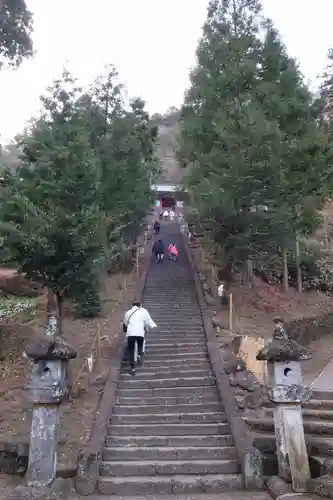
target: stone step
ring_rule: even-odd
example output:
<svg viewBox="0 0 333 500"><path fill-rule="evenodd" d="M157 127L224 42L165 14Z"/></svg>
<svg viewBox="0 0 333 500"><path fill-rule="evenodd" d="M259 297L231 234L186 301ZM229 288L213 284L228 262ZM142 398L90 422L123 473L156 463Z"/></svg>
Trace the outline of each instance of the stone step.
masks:
<svg viewBox="0 0 333 500"><path fill-rule="evenodd" d="M306 434L305 439L308 451L311 456L317 455L322 456L333 457L333 439L325 436L321 437L316 435ZM275 436L272 432L271 434L265 433L256 432L254 435L254 439L253 444L264 453L268 453L270 454L276 452L276 441Z"/></svg>
<svg viewBox="0 0 333 500"><path fill-rule="evenodd" d="M160 414L169 414L167 413L179 414L183 413L184 414L202 413L207 414L213 412L217 412L221 411L221 407L222 405L218 402L211 403L195 404L158 405L154 404L146 405L120 405L116 404L113 408L113 414L116 415L120 414L121 415L130 414L128 415L140 414L144 415L154 413L155 415Z"/></svg>
<svg viewBox="0 0 333 500"><path fill-rule="evenodd" d="M132 436L128 434L124 436L109 436L106 441L107 447L124 447L128 448L149 447L162 448L160 447L175 448L185 447L187 449L191 447L200 448L204 448L211 447L209 448L232 446L233 444L232 436L230 434L208 435L203 435L197 436L193 435L185 436L180 435L172 436L171 435L165 436L158 435L154 436Z"/></svg>
<svg viewBox="0 0 333 500"><path fill-rule="evenodd" d="M196 355L205 360L208 361L208 354L205 344L195 349L191 349L191 351L188 351L184 348L171 347L167 349L158 349L158 347L154 348L146 344L145 349L145 359L148 361L165 359L165 361L170 360L178 359L178 362L184 366L185 361L187 365L187 357L192 355ZM191 361L192 357L188 360Z"/></svg>
<svg viewBox="0 0 333 500"><path fill-rule="evenodd" d="M175 300L186 303L191 299L196 299L196 292L194 288L194 282L191 278L191 269L181 269L179 266L176 274L172 273L163 273L163 277L159 272L159 270L153 275L148 276L147 286L144 292L144 297L145 301L153 297L153 291L156 291L156 296L159 300L167 291L174 300L169 302L172 308L177 308L178 302ZM161 287L162 284L163 290Z"/></svg>
<svg viewBox="0 0 333 500"><path fill-rule="evenodd" d="M184 367L190 364L194 361L198 362L199 361L206 363L209 363L208 353L207 352L206 347L199 352L194 353L190 352L179 352L179 349L175 348L167 352L157 350L153 351L150 347L146 345L144 355L144 362L150 364L154 363L160 367L164 365L167 367L171 364L178 365L182 365L184 369ZM126 352L123 361L125 364L128 360L128 356Z"/></svg>
<svg viewBox="0 0 333 500"><path fill-rule="evenodd" d="M154 301L155 300L163 301L162 307L155 304L150 304L149 312L154 311L155 315L157 315L161 318L169 319L171 312L173 316L174 315L181 315L185 319L193 319L202 320L200 312L196 311L193 312L193 296L191 300L181 300L177 297L177 307L173 306L169 308L170 307L165 307L166 305L163 297L155 297ZM173 299L172 292L167 293L169 299ZM145 301L145 305L148 307L147 301Z"/></svg>
<svg viewBox="0 0 333 500"><path fill-rule="evenodd" d="M156 308L149 306L146 301L146 306L152 317L158 318L161 323L167 323L170 321L175 323L179 320L183 323L195 323L202 326L202 318L200 314L193 313L193 300L191 305L185 304L179 304L179 309L170 311L166 305L171 299L167 293L164 301L163 299L163 303Z"/></svg>
<svg viewBox="0 0 333 500"><path fill-rule="evenodd" d="M189 318L193 317L199 320L201 317L198 308L194 309L193 304L198 300L187 290L178 293L188 294L189 296L181 300L180 296L175 296L174 291L171 287L162 291L162 294L157 291L154 298L149 297L148 299L144 298L143 301L144 305L150 313L164 318L168 318L168 312L175 316L179 315L183 310L185 318ZM175 307L176 304L179 307ZM193 312L191 317L191 311Z"/></svg>
<svg viewBox="0 0 333 500"><path fill-rule="evenodd" d="M189 361L194 358L202 360L208 360L208 354L206 348L200 351L196 351L192 350L188 352L184 351L185 352L177 352L177 349L170 352L152 352L148 350L145 354L145 359L148 361L165 362L169 360L173 361L177 360L183 363L187 363Z"/></svg>
<svg viewBox="0 0 333 500"><path fill-rule="evenodd" d="M146 341L146 347L149 347L152 351L159 350L164 350L172 348L177 348L190 350L193 348L197 349L198 348L204 348L206 345L205 339L201 338L196 340L194 338L192 341L184 340L177 341L170 337L168 340L160 341L156 336L152 339Z"/></svg>
<svg viewBox="0 0 333 500"><path fill-rule="evenodd" d="M193 372L198 372L198 373L211 376L212 369L210 364L208 360L197 364L193 363L187 364L184 367L184 364L164 364L160 365L156 364L146 364L148 363L143 357L143 362L141 366L138 366L136 375L136 379L143 374L148 373L158 377L159 374L163 375L164 379L167 375L172 378L176 377L180 374L187 372L193 374ZM122 370L120 375L124 380L129 378L129 362L125 359L122 364Z"/></svg>
<svg viewBox="0 0 333 500"><path fill-rule="evenodd" d="M158 325L173 323L176 325L180 323L180 324L185 325L192 325L199 326L203 327L202 319L200 315L193 315L193 303L189 310L184 307L179 309L177 312L175 311L164 313L162 315L161 311L152 311L152 308L149 308L149 313L150 311L151 316L159 321Z"/></svg>
<svg viewBox="0 0 333 500"><path fill-rule="evenodd" d="M151 424L131 424L113 425L109 429L109 435L116 436L132 435L141 436L165 436L169 435L172 436L177 435L181 436L192 435L230 434L229 424L225 423L187 423L183 423L155 424L149 423Z"/></svg>
<svg viewBox="0 0 333 500"><path fill-rule="evenodd" d="M169 372L160 370L161 371L155 371L149 370L144 366L138 368L135 378L137 380L146 379L149 377L160 379L161 378L166 379L170 378L189 377L198 377L213 376L212 369L204 370L189 370L185 369L181 370L174 370ZM125 381L134 377L131 374L127 372L121 374L120 381Z"/></svg>
<svg viewBox="0 0 333 500"><path fill-rule="evenodd" d="M333 410L333 401L329 399L327 400L316 399L312 399L303 405L303 408L306 409L313 409L315 410L320 409L318 410L325 409L329 409Z"/></svg>
<svg viewBox="0 0 333 500"><path fill-rule="evenodd" d="M171 333L157 334L153 336L146 336L145 343L146 346L159 347L162 349L169 349L170 347L177 346L191 350L192 348L196 349L199 347L206 347L207 340L204 334L198 332L194 334L190 333L185 335L181 332L176 335Z"/></svg>
<svg viewBox="0 0 333 500"><path fill-rule="evenodd" d="M187 332L188 324L187 322L182 320L182 317L177 318L177 323L172 326L168 326L168 321L160 321L156 328L149 330L149 335L153 335L156 333L164 332L165 334L169 333L173 334L178 333L204 333L204 329L203 324L198 322L196 325L191 325L190 332ZM154 319L159 318L159 314L151 315L154 316ZM174 313L170 313L170 315L174 316Z"/></svg>
<svg viewBox="0 0 333 500"><path fill-rule="evenodd" d="M176 340L179 339L181 340L201 338L206 339L206 335L203 328L192 328L188 331L187 326L182 326L184 327L175 328L172 330L168 328L164 328L160 327L155 329L148 332L147 339L151 339L156 338L161 339L165 338L167 341L171 338Z"/></svg>
<svg viewBox="0 0 333 500"><path fill-rule="evenodd" d="M188 394L181 396L165 396L139 397L121 397L118 393L115 404L123 406L128 405L135 405L138 409L140 406L155 405L170 406L174 405L201 404L211 404L216 403L220 404L220 401L216 387L210 387L209 391L200 394L194 393L196 394Z"/></svg>
<svg viewBox="0 0 333 500"><path fill-rule="evenodd" d="M171 294L165 291L166 292L164 298L159 297L155 297L155 304L150 303L150 306L146 300L145 305L149 311L151 315L159 318L163 322L167 322L171 319L182 319L182 321L201 322L202 325L202 318L200 312L197 313L198 309L194 310L193 304L195 299L188 302L183 301L179 302L179 307L170 309L168 308L168 304L172 301L177 301L177 304L179 300L170 296Z"/></svg>
<svg viewBox="0 0 333 500"><path fill-rule="evenodd" d="M179 304L189 304L192 300L197 300L193 282L189 280L189 274L192 271L179 269L179 274L171 276L164 275L162 278L161 275L156 274L153 280L151 275L149 277L146 288L143 295L143 299L146 306L148 302L153 306L158 307L166 294L168 299L172 297L172 300L168 300L167 302L172 310L177 309ZM156 292L155 297L152 293ZM164 289L160 289L162 285ZM165 309L161 309L161 311L165 311Z"/></svg>
<svg viewBox="0 0 333 500"><path fill-rule="evenodd" d="M187 297L175 296L174 290L172 286L168 288L166 286L161 294L159 290L155 290L156 292L155 296L144 296L143 300L145 307L149 307L149 311L153 311L157 314L165 314L166 307L165 306L167 301L168 306L166 310L176 314L183 310L189 315L192 309L194 317L199 318L198 309L194 310L193 305L197 300L196 296L192 292L191 287L187 288L187 290L182 291L183 294L187 294ZM153 286L152 284L149 286Z"/></svg>
<svg viewBox="0 0 333 500"><path fill-rule="evenodd" d="M169 358L164 357L163 363L160 362L162 361L154 356L148 357L145 354L144 363L144 367L159 367L164 366L168 369L173 366L182 366L182 367L191 365L196 364L209 363L208 354L204 356L192 355L194 356L183 356L181 357L177 356Z"/></svg>
<svg viewBox="0 0 333 500"><path fill-rule="evenodd" d="M176 497L174 494L166 495L148 495L142 496L138 495L134 495L126 496L131 500L253 500L255 497L255 500L272 500L271 496L268 492L264 491L238 490L234 490L230 493L229 491L225 493L221 492L214 494L208 494L200 493L192 495L179 494L178 493ZM89 495L89 500L100 500L100 495ZM124 500L123 496L116 495L112 495L112 500Z"/></svg>
<svg viewBox="0 0 333 500"><path fill-rule="evenodd" d="M162 291L162 294L157 292L154 300L145 300L145 306L156 315L167 318L169 313L176 316L183 312L185 318L191 318L202 319L199 308L194 309L194 306L197 302L197 297L192 294L188 289L178 293L186 294L188 297L176 297L174 291L172 288L168 290L166 289Z"/></svg>
<svg viewBox="0 0 333 500"><path fill-rule="evenodd" d="M192 322L184 321L180 318L174 317L168 320L161 320L158 315L152 316L153 319L157 325L156 330L150 330L150 332L164 332L166 335L168 332L189 333L187 334L194 333L203 333L203 327L202 323L196 322Z"/></svg>
<svg viewBox="0 0 333 500"><path fill-rule="evenodd" d="M191 413L166 413L154 414L156 413L144 414L137 413L131 414L115 414L111 416L111 425L126 424L139 424L150 423L154 424L163 423L176 423L218 423L226 422L226 418L225 414L221 412Z"/></svg>
<svg viewBox="0 0 333 500"><path fill-rule="evenodd" d="M187 461L175 460L161 461L163 460L140 460L135 462L129 461L114 461L102 462L100 468L100 475L109 477L113 476L120 477L125 477L137 475L141 476L162 476L179 475L231 474L240 472L240 468L237 461L231 459L229 460L191 460Z"/></svg>
<svg viewBox="0 0 333 500"><path fill-rule="evenodd" d="M211 366L209 361L207 360L203 362L199 363L194 363L194 361L189 364L184 365L183 363L179 363L175 365L173 364L152 364L154 365L148 364L147 366L147 361L143 357L143 365L140 369L140 373L145 372L149 372L159 374L157 373L162 373L175 374L186 371L206 371L207 373L211 370ZM128 361L124 359L123 366L126 370L123 376L128 375L127 371L128 365Z"/></svg>
<svg viewBox="0 0 333 500"><path fill-rule="evenodd" d="M145 305L149 302L151 307L156 307L162 314L166 309L158 309L166 294L168 299L172 297L173 301L169 300L167 302L172 312L175 312L180 309L181 305L186 304L188 308L193 308L193 300L197 301L196 291L193 288L194 283L186 283L186 273L183 273L183 277L181 273L177 276L179 285L180 281L182 285L177 287L177 283L173 282L168 282L167 278L163 278L163 290L160 289L161 283L161 277L159 276L155 285L155 291L148 288L154 287L154 283L148 282L143 298ZM198 310L194 310L194 314L198 316ZM154 291L156 292L155 297L153 294Z"/></svg>
<svg viewBox="0 0 333 500"><path fill-rule="evenodd" d="M184 345L180 345L175 343L165 346L155 345L150 345L150 347L145 350L145 356L154 356L156 355L161 356L165 356L186 355L190 353L193 354L200 354L204 355L207 354L207 350L206 346L204 342L198 344L189 346Z"/></svg>
<svg viewBox="0 0 333 500"><path fill-rule="evenodd" d="M333 410L323 409L315 409L303 408L302 411L303 419L304 421L309 420L314 420L316 419L325 421L325 420L330 422L333 421ZM265 415L269 418L273 418L273 414L274 410L272 409L268 409L265 411Z"/></svg>
<svg viewBox="0 0 333 500"><path fill-rule="evenodd" d="M317 495L320 495L320 499L326 498L333 499L333 481L332 474L326 474L319 477L313 477L308 481L307 486L307 490L309 494L313 494L307 498L317 498Z"/></svg>
<svg viewBox="0 0 333 500"><path fill-rule="evenodd" d="M139 447L105 447L103 454L103 460L107 461L120 460L138 461L139 460L181 460L185 461L192 460L214 460L218 459L223 460L232 459L236 459L236 451L233 446L217 447L195 447L191 446L187 447L158 447L154 446L148 447Z"/></svg>
<svg viewBox="0 0 333 500"><path fill-rule="evenodd" d="M155 315L154 318L161 322L157 323L157 327L153 329L148 330L148 336L152 337L156 335L183 335L200 334L204 335L205 333L204 328L202 324L190 325L186 321L182 321L180 317L178 321L177 320L177 324L170 326L168 321L161 321L158 315Z"/></svg>
<svg viewBox="0 0 333 500"><path fill-rule="evenodd" d="M142 477L138 476L126 477L100 477L99 484L99 490L102 494L127 496L132 495L170 495L204 493L215 493L220 494L221 491L225 491L239 490L243 488L243 480L241 474L212 474L214 475L194 476L190 475L160 476L146 476Z"/></svg>
<svg viewBox="0 0 333 500"><path fill-rule="evenodd" d="M313 399L322 400L331 400L333 403L333 390L331 391L325 391L313 390L312 393L312 401Z"/></svg>
<svg viewBox="0 0 333 500"><path fill-rule="evenodd" d="M197 299L187 290L182 293L191 294L187 299L182 299L171 292L173 292L172 288L168 290L165 288L162 295L157 292L152 298L151 296L143 298L144 305L149 311L152 316L154 314L166 320L170 318L170 313L181 316L183 312L183 317L190 319L202 320L197 308L195 311L193 306ZM168 307L168 304L177 304L177 307Z"/></svg>
<svg viewBox="0 0 333 500"><path fill-rule="evenodd" d="M146 344L154 343L157 344L167 344L171 342L174 343L202 342L206 343L206 337L205 332L199 331L188 333L185 327L184 329L178 332L170 332L166 331L162 332L157 332L153 334L146 336Z"/></svg>
<svg viewBox="0 0 333 500"><path fill-rule="evenodd" d="M162 312L161 308L165 309L165 303L169 302L168 297L165 297L163 306L161 306L160 310L155 310L152 307L146 306L153 319L154 318L158 318L160 324L167 324L171 323L177 324L180 320L181 324L186 324L199 326L203 326L202 322L202 318L200 314L193 313L193 302L190 307L185 305L181 306L180 304L178 311L170 311L166 307L166 312Z"/></svg>
<svg viewBox="0 0 333 500"><path fill-rule="evenodd" d="M153 379L153 380L149 378L145 379L137 379L133 377L125 381L120 381L118 386L120 390L125 389L150 389L179 387L190 387L215 386L215 377L204 376L206 377L195 377L173 378L167 378Z"/></svg>
<svg viewBox="0 0 333 500"><path fill-rule="evenodd" d="M203 395L218 395L217 389L215 384L211 384L213 385L190 387L177 387L179 386L171 387L145 388L143 389L132 386L129 388L125 388L118 391L117 396L120 397L135 398L168 397L191 396L192 398L197 397Z"/></svg>
<svg viewBox="0 0 333 500"><path fill-rule="evenodd" d="M304 433L324 435L333 437L333 422L326 421L304 420ZM274 423L272 418L262 418L244 417L244 419L247 423L250 428L254 430L259 430L263 432L268 431L274 432Z"/></svg>

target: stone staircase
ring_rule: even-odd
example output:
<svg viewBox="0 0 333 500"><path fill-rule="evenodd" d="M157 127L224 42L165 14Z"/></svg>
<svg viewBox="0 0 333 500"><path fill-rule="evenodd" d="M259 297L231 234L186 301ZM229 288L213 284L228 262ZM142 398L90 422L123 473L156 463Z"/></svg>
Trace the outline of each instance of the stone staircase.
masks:
<svg viewBox="0 0 333 500"><path fill-rule="evenodd" d="M143 367L138 368L136 376L130 376L128 366L124 361L119 382L116 402L111 418L100 470L99 492L106 495L129 496L211 494L219 494L219 498L252 498L252 493L242 491L243 481L230 430L218 393L208 357L205 334L197 298L191 268L176 224L168 224L162 228L162 236L167 244L174 241L181 251L177 264L167 260L162 264L152 263L149 270L143 300L144 304L159 327L150 332L147 338ZM269 498L266 492L254 492L255 499L262 500Z"/></svg>
<svg viewBox="0 0 333 500"><path fill-rule="evenodd" d="M314 391L312 395L312 399L303 405L303 418L306 443L309 455L311 473L312 477L317 477L325 472L323 466L326 460L333 461L333 392L328 392ZM255 411L252 415L248 414L245 419L254 437L254 445L260 449L267 460L265 462L269 464L273 464L273 468L266 469L266 474L274 474L277 472L276 465L276 443L274 431L273 412L273 405L267 402L259 412ZM270 459L274 456L274 461Z"/></svg>

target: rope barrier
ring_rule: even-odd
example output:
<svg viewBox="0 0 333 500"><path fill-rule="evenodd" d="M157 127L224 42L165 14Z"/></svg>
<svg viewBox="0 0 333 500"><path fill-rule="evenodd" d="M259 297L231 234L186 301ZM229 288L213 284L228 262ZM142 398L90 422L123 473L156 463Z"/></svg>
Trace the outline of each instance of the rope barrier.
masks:
<svg viewBox="0 0 333 500"><path fill-rule="evenodd" d="M92 345L89 351L90 355L84 359L82 364L79 370L77 375L74 380L71 387L72 389L75 387L82 375L87 365L89 373L92 373L98 364L101 357L101 343L102 339L101 334L101 329L109 322L109 317L101 324L98 324L97 326ZM126 300L127 296L127 277L125 274L123 285L121 289L123 293L123 300ZM140 264L139 260L139 252L137 252L135 267L136 277L139 277ZM111 311L109 316L111 316L116 310L119 306L121 302L119 297ZM144 248L140 248L140 245L136 245L138 249L142 250L140 253L144 253ZM94 359L93 354L95 350L96 356L96 361L94 364Z"/></svg>

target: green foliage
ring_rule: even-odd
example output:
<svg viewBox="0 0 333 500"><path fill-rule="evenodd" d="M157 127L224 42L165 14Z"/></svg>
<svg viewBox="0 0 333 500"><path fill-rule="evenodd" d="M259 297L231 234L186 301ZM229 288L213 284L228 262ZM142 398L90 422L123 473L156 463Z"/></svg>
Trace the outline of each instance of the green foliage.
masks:
<svg viewBox="0 0 333 500"><path fill-rule="evenodd" d="M60 305L63 297L70 297L76 302L76 315L88 317L98 314L100 310L99 287L101 273L108 267L118 247L136 238L141 228L141 220L146 214L151 203L150 182L156 169L154 150L157 129L151 127L143 102L137 99L130 103L129 110L123 98L121 85L116 84L116 72L112 68L106 75L96 80L88 93L83 94L70 74L65 71L62 78L54 82L47 95L42 97L43 113L20 138L18 146L21 152L21 163L16 172L7 172L0 193L0 235L3 239L2 249L8 260L18 263L19 270L29 278L42 283L55 293Z"/></svg>
<svg viewBox="0 0 333 500"><path fill-rule="evenodd" d="M144 108L144 102L139 99L135 99L130 102L129 110L124 104L124 99L122 93L122 86L118 84L116 70L111 65L103 77L99 77L94 83L90 92L82 104L85 112L90 117L91 129L91 145L100 158L99 187L101 202L101 210L105 223L105 240L108 244L108 250L107 261L111 261L113 253L117 251L117 246L119 239L132 243L140 231L141 227L141 222L153 200L150 190L150 185L157 172L157 164L154 152L157 133L157 128L151 125L149 117Z"/></svg>
<svg viewBox="0 0 333 500"><path fill-rule="evenodd" d="M288 55L272 23L263 18L259 0L240 0L230 1L213 0L210 4L202 37L197 50L197 66L191 74L191 83L182 112L179 155L184 163L192 164L188 184L191 198L206 228L218 247L222 248L229 266L241 265L248 259L256 259L279 252L281 248L293 248L296 234L311 234L318 225L318 211L332 192L333 182L332 150L327 136L318 126L314 116L311 96L303 81L296 64Z"/></svg>
<svg viewBox="0 0 333 500"><path fill-rule="evenodd" d="M75 302L75 313L76 317L88 318L97 316L101 310L101 303L99 293L100 283L98 271L98 268L90 265L90 267L86 266L81 269L76 281L75 285L72 291L72 297Z"/></svg>
<svg viewBox="0 0 333 500"><path fill-rule="evenodd" d="M36 300L26 297L9 297L11 298L4 297L0 297L0 320L7 320L18 316L23 314L26 320L32 319L36 313L36 306L37 308Z"/></svg>
<svg viewBox="0 0 333 500"><path fill-rule="evenodd" d="M89 139L85 129L85 123L76 107L76 88L66 92L65 85L73 86L73 82L69 75L65 73L63 81L57 81L47 97L43 98L45 114L22 142L22 164L17 174L4 189L1 210L1 219L5 224L2 229L14 261L19 263L19 270L29 278L41 282L59 296L71 295L71 289L75 284L78 270L96 257L101 247L98 231L99 221L97 192L95 186L98 161L89 147Z"/></svg>
<svg viewBox="0 0 333 500"><path fill-rule="evenodd" d="M3 0L0 4L1 30L0 31L0 69L6 64L13 66L19 66L25 58L33 56L33 49L31 37L32 27L32 15L27 8L25 0Z"/></svg>

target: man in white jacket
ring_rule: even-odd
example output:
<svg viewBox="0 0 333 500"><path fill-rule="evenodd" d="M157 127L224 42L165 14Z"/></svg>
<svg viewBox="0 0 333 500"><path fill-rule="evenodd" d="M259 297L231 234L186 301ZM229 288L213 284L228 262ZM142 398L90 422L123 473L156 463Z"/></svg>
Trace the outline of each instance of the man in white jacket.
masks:
<svg viewBox="0 0 333 500"><path fill-rule="evenodd" d="M146 309L144 309L139 301L133 302L132 308L125 313L123 325L126 331L127 338L129 359L131 370L130 374L135 375L136 371L135 366L135 346L137 345L138 358L139 362L143 353L145 334L149 328L156 328L157 326Z"/></svg>

